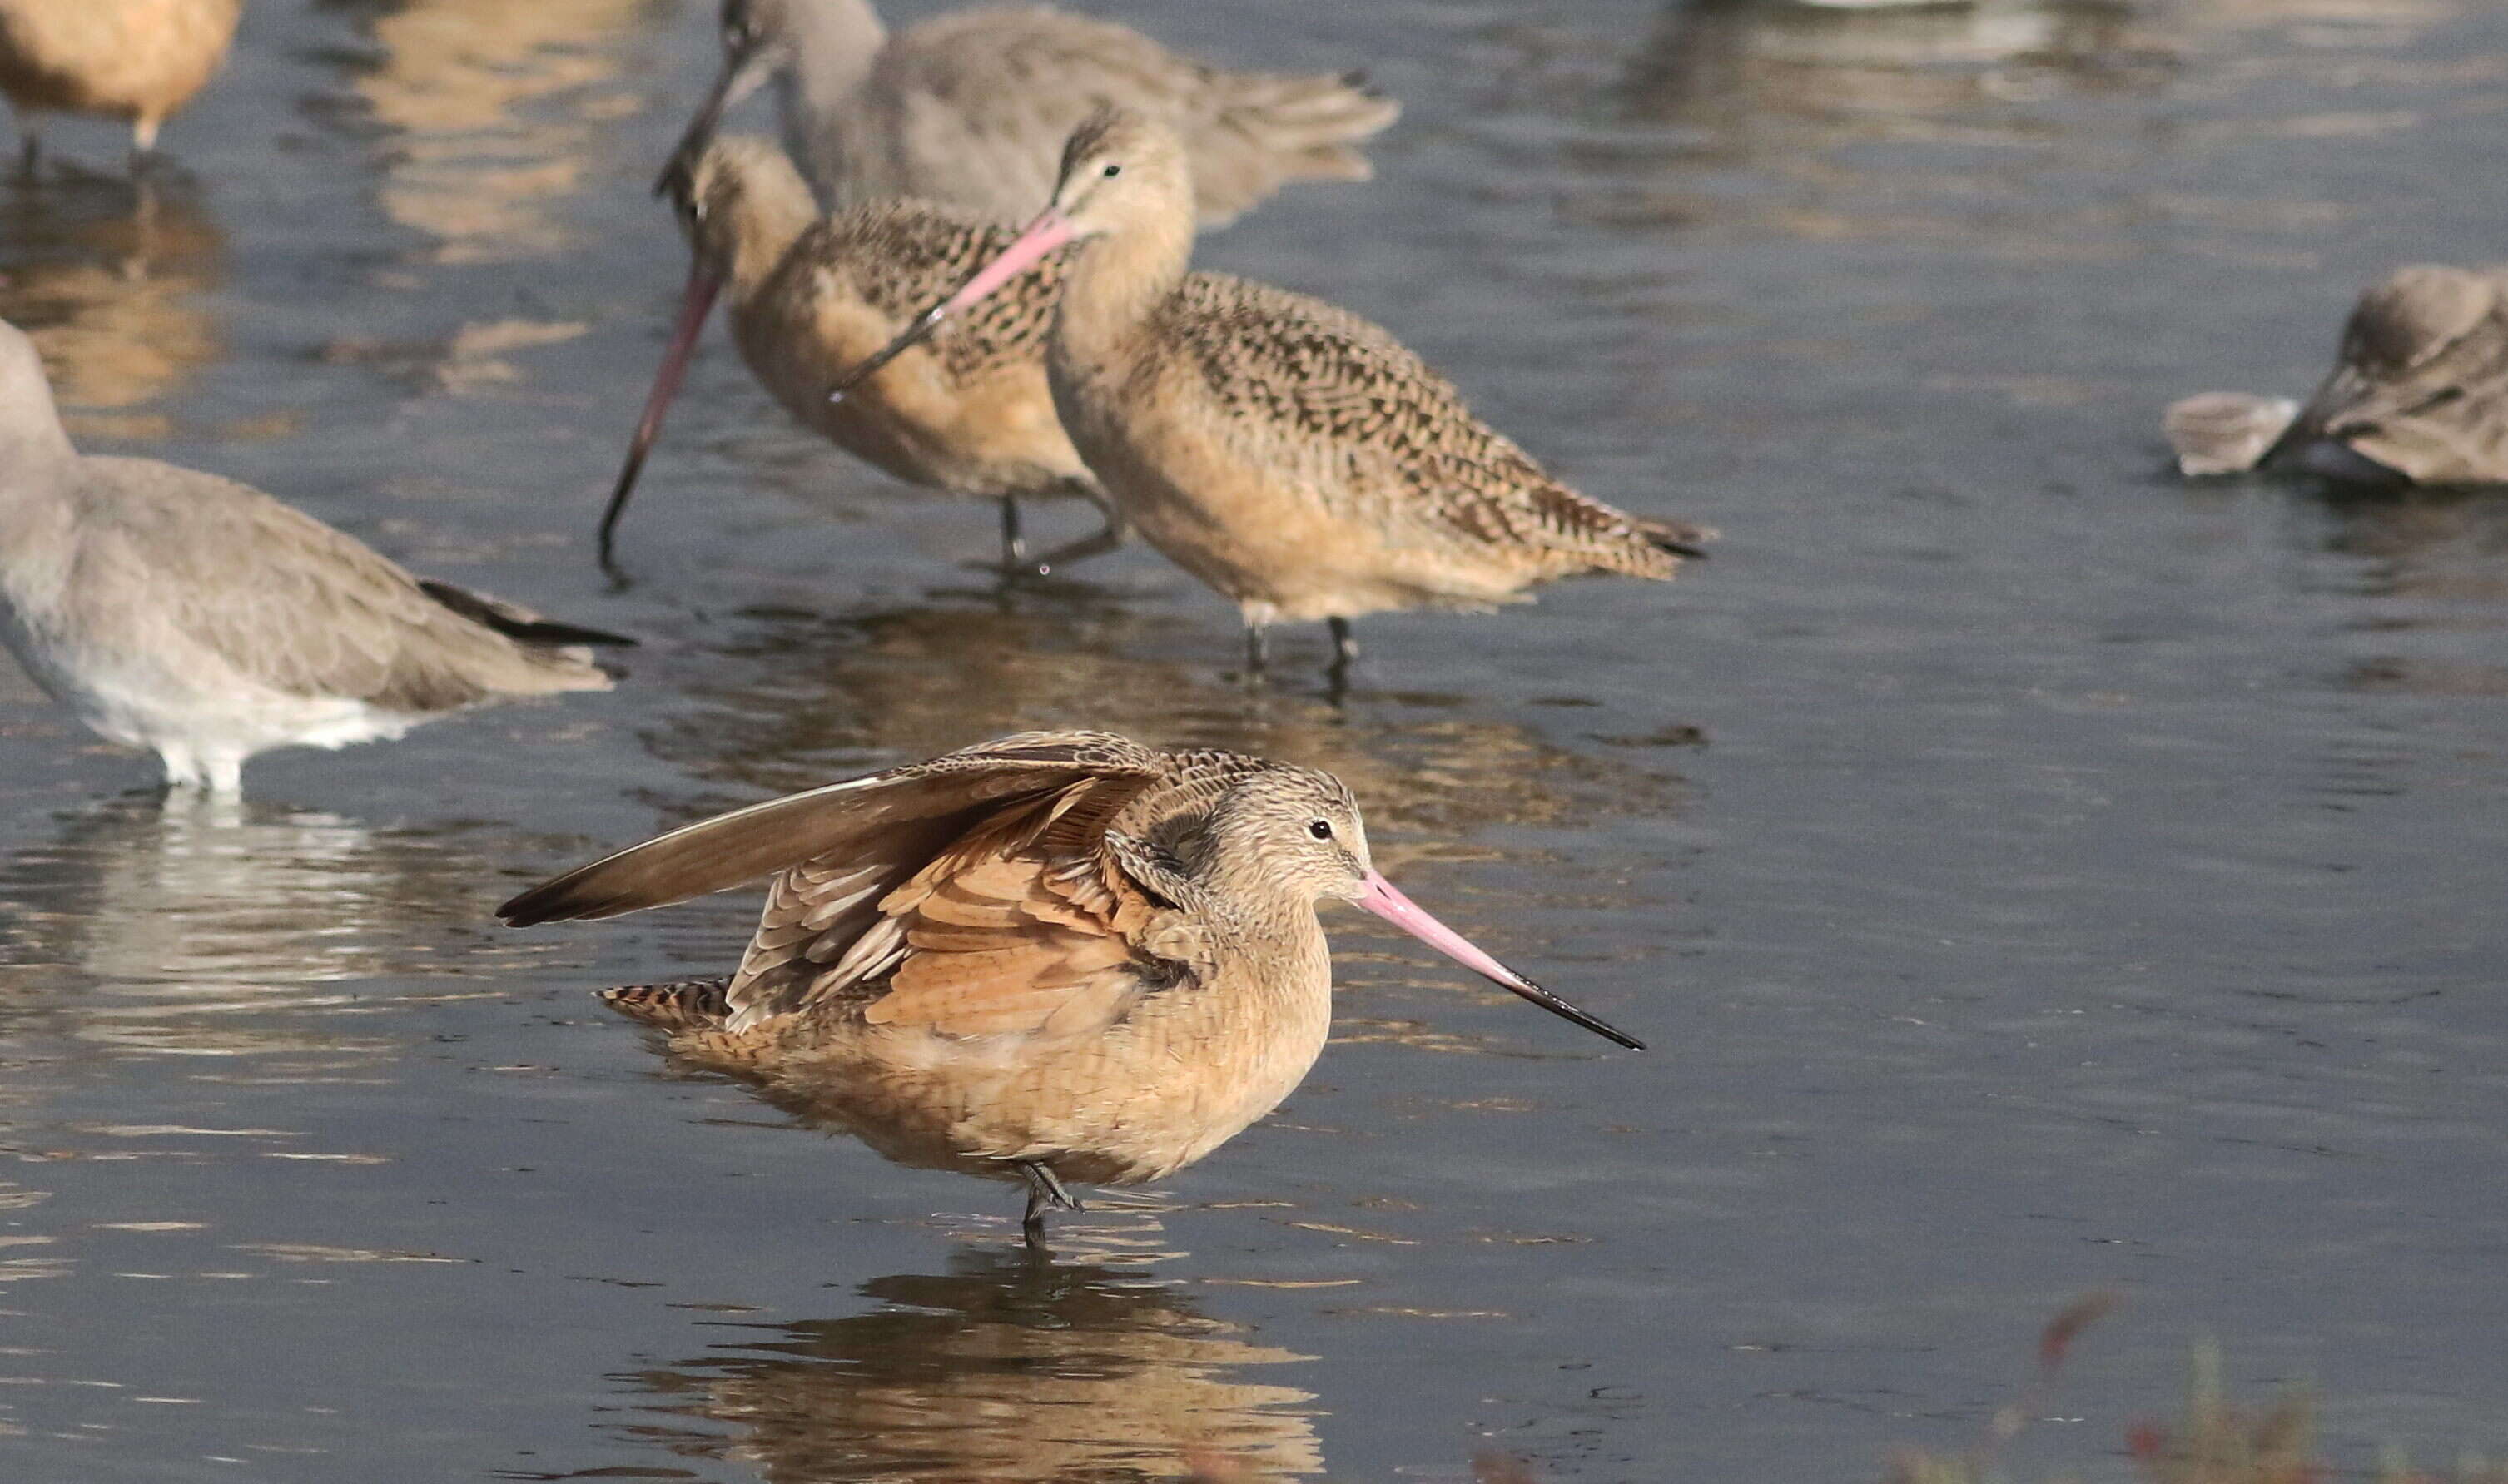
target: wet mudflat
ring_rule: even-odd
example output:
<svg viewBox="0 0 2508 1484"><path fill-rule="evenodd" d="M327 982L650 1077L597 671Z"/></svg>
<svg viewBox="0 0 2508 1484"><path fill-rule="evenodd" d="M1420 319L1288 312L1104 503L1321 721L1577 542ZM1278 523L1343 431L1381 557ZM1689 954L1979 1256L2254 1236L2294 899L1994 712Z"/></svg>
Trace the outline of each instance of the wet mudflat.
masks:
<svg viewBox="0 0 2508 1484"><path fill-rule="evenodd" d="M1163 1478L1203 1448L1286 1475L1460 1477L1478 1446L1568 1479L1875 1477L1892 1443L1963 1444L2016 1386L2038 1322L2081 1288L2123 1289L2014 1468L2122 1479L2122 1425L2170 1406L2192 1340L2218 1335L2240 1389L2314 1380L2337 1457L2503 1446L2503 1050L2498 847L2508 821L2508 501L2477 492L2362 500L2285 480L2190 486L2163 470L2158 408L2205 386L2305 392L2356 289L2397 262L2495 256L2508 15L2468 0L2152 0L1825 18L1786 8L1579 3L1094 8L1237 64L1367 67L1408 105L1370 186L1295 191L1203 246L1202 262L1326 295L1393 326L1514 436L1597 497L1722 528L1717 555L1671 587L1593 581L1494 618L1383 617L1345 707L1323 695L1321 634L1290 634L1268 689L1238 684L1234 614L1146 551L1006 594L982 575L991 512L896 488L787 425L715 332L624 530L625 591L594 570L588 538L683 264L646 182L713 64L708 5L440 3L254 8L230 71L166 136L191 178L143 211L109 178L0 192L0 311L40 339L85 447L163 457L258 483L422 570L647 638L619 691L442 723L394 746L264 759L238 821L119 797L150 770L0 679L0 1473L14 1480ZM1015 1196L800 1132L736 1089L675 1077L584 991L725 966L756 909L738 896L585 929L500 932L487 910L527 878L705 810L1022 727L1085 723L1334 767L1366 803L1388 874L1490 947L1656 1045L1616 1054L1344 916L1337 1044L1282 1112L1168 1184L1071 1218L1047 1268L1015 1252ZM55 141L102 165L120 144L99 127Z"/></svg>

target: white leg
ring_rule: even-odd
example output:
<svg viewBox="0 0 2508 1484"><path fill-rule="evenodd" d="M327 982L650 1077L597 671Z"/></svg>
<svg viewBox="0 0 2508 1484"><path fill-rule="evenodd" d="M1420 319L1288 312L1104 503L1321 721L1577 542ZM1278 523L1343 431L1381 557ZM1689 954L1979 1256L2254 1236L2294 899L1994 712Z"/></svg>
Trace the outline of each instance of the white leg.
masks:
<svg viewBox="0 0 2508 1484"><path fill-rule="evenodd" d="M232 801L240 799L240 769L244 756L239 752L221 751L208 754L203 760L205 787L212 797Z"/></svg>
<svg viewBox="0 0 2508 1484"><path fill-rule="evenodd" d="M158 749L164 768L166 788L178 791L203 787L206 780L192 750L179 744L159 744Z"/></svg>

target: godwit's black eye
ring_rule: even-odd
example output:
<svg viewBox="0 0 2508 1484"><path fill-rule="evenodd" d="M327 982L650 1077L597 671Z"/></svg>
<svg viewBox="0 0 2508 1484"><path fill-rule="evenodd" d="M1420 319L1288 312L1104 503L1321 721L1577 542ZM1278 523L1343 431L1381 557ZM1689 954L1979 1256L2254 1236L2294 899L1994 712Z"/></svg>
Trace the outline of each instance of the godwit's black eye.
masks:
<svg viewBox="0 0 2508 1484"><path fill-rule="evenodd" d="M1329 821L1319 819L1311 822L1308 828L1309 835L1318 840L1330 840L1335 834Z"/></svg>
<svg viewBox="0 0 2508 1484"><path fill-rule="evenodd" d="M1106 178L1113 178L1119 176L1122 170L1121 164L1110 163L1103 167L1102 176Z"/></svg>

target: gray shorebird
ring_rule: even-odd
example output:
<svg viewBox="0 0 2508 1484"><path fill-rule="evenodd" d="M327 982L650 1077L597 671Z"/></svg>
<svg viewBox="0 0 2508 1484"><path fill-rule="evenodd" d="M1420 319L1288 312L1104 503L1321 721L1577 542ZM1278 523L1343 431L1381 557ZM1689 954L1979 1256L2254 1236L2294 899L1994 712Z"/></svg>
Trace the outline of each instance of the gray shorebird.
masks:
<svg viewBox="0 0 2508 1484"><path fill-rule="evenodd" d="M21 169L32 172L40 152L37 117L44 111L68 111L129 121L134 165L153 150L163 121L189 101L220 67L239 23L243 0L0 0L0 90L11 101L21 138Z"/></svg>
<svg viewBox="0 0 2508 1484"><path fill-rule="evenodd" d="M609 990L611 1006L663 1033L680 1058L751 1084L783 1108L857 1135L893 1162L1025 1183L1027 1237L1040 1242L1045 1209L1072 1206L1069 1184L1152 1182L1199 1160L1278 1104L1301 1081L1324 1045L1331 1018L1331 957L1314 909L1324 899L1353 902L1526 999L1633 1050L1641 1043L1516 974L1419 909L1375 871L1356 803L1332 774L1224 752L1161 752L1108 732L1021 733L899 768L785 797L685 827L535 886L498 909L509 926L612 916L772 877L759 927L731 978Z"/></svg>
<svg viewBox="0 0 2508 1484"><path fill-rule="evenodd" d="M2344 327L2335 367L2306 402L2236 392L2202 392L2170 405L2162 425L2184 473L2200 475L2242 472L2263 465L2291 466L2347 482L2445 484L2508 483L2508 267L2469 270L2437 264L2402 267L2360 296Z"/></svg>
<svg viewBox="0 0 2508 1484"><path fill-rule="evenodd" d="M681 148L684 157L700 150L727 108L772 78L788 143L825 203L835 206L905 195L1001 222L1026 218L1051 192L1063 140L1096 106L1115 101L1165 119L1183 137L1191 156L1200 226L1220 226L1294 180L1366 180L1371 170L1358 146L1395 120L1400 105L1368 93L1354 77L1233 72L1182 57L1131 28L1033 4L983 6L939 15L892 35L867 0L725 0L720 11L724 62Z"/></svg>
<svg viewBox="0 0 2508 1484"><path fill-rule="evenodd" d="M727 288L732 335L753 374L795 419L853 455L908 483L1001 502L1005 570L1050 570L1109 549L1122 539L1117 525L1030 562L1021 538L1017 501L1081 496L1104 506L1099 488L1061 428L1046 380L1043 356L1062 263L1050 257L875 386L838 405L824 395L832 379L887 343L906 322L1009 244L1014 233L925 203L900 199L869 203L822 219L807 188L782 151L764 138L726 134L670 171L664 183L690 244L693 263L678 319L599 531L602 560L610 562L617 525L715 297Z"/></svg>
<svg viewBox="0 0 2508 1484"><path fill-rule="evenodd" d="M1080 244L1067 265L1047 367L1063 426L1123 519L1171 560L1240 607L1258 668L1265 626L1283 620L1327 620L1335 640L1337 675L1355 654L1349 620L1373 611L1425 607L1477 611L1523 600L1531 585L1587 572L1667 578L1713 532L1632 515L1576 493L1469 411L1457 390L1381 327L1320 300L1215 273L1190 272L1192 194L1181 145L1170 129L1139 114L1108 109L1072 135L1051 204L998 257L837 385L830 397L848 400L896 356L1070 242Z"/></svg>
<svg viewBox="0 0 2508 1484"><path fill-rule="evenodd" d="M159 754L169 786L237 796L244 759L281 745L331 747L398 735L422 722L497 699L610 686L584 646L634 641L552 621L497 599L415 576L348 536L239 482L155 461L78 454L61 427L35 347L18 329L0 321L0 636L36 682L107 739Z"/></svg>

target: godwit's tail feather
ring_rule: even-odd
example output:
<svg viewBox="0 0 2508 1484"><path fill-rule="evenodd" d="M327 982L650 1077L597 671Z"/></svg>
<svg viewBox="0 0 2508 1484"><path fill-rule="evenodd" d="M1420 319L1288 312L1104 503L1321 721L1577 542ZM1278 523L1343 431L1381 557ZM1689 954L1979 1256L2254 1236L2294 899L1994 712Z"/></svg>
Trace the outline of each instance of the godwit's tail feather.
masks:
<svg viewBox="0 0 2508 1484"><path fill-rule="evenodd" d="M643 1024L668 1030L719 1028L730 1013L725 994L730 982L727 976L710 979L614 987L598 991L598 996L611 1008Z"/></svg>
<svg viewBox="0 0 2508 1484"><path fill-rule="evenodd" d="M1373 170L1360 146L1399 117L1400 103L1368 91L1361 76L1220 73L1210 80L1219 96L1214 109L1189 138L1199 214L1209 225L1246 210L1287 183L1300 180L1366 180Z"/></svg>
<svg viewBox="0 0 2508 1484"><path fill-rule="evenodd" d="M1638 518L1635 522L1640 533L1649 543L1661 550L1683 558L1706 559L1710 554L1705 544L1716 538L1718 533L1712 528L1678 522Z"/></svg>

